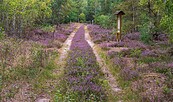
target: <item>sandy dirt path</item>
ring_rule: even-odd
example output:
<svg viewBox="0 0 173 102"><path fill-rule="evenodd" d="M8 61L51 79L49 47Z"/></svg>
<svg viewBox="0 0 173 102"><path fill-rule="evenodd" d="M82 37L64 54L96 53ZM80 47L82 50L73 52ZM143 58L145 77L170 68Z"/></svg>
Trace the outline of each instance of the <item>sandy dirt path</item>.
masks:
<svg viewBox="0 0 173 102"><path fill-rule="evenodd" d="M97 62L98 62L101 69L105 76L105 77L108 81L111 88L114 92L118 92L122 90L118 87L116 79L114 77L109 70L109 68L107 66L105 62L100 56L98 52L99 52L98 49L99 47L93 43L89 34L89 30L88 32L87 26L85 26L85 38L86 40L92 48L97 60Z"/></svg>
<svg viewBox="0 0 173 102"><path fill-rule="evenodd" d="M75 30L74 28L74 30L64 43L62 48L61 48L59 52L60 52L60 55L58 63L59 61L59 63L64 62L67 57L68 53L68 52L70 49L71 43L74 36L79 28L80 28L81 24L76 24L77 26Z"/></svg>

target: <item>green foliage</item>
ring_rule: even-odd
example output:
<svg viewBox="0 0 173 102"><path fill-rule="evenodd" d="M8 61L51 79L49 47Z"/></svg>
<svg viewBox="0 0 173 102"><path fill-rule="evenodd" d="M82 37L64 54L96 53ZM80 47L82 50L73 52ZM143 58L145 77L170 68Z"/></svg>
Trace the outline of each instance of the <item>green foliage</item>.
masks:
<svg viewBox="0 0 173 102"><path fill-rule="evenodd" d="M156 68L156 72L161 73L165 75L169 78L172 79L173 78L173 74L171 70L171 69L163 67L164 68L158 68L160 67Z"/></svg>
<svg viewBox="0 0 173 102"><path fill-rule="evenodd" d="M173 42L173 30L171 29L173 25L172 15L173 9L172 1L170 0L162 1L164 0L24 0L26 1L20 0L5 0L0 3L0 10L2 11L0 14L1 19L0 22L0 26L2 26L6 32L10 34L14 34L19 33L18 36L21 36L24 32L25 28L34 26L36 24L41 24L47 22L55 24L73 22L81 21L80 22L90 21L94 19L96 23L101 25L101 26L106 28L110 27L116 23L116 17L114 13L119 10L122 10L127 14L123 16L123 29L125 33L128 32L139 31L138 27L144 27L140 29L141 33L150 29L150 34L142 34L144 42L148 42L151 36L150 35L163 32L168 33L170 42ZM148 24L148 28L145 26ZM145 16L140 15L146 15Z"/></svg>
<svg viewBox="0 0 173 102"><path fill-rule="evenodd" d="M149 44L151 41L152 37L150 33L150 30L148 24L145 24L141 26L140 29L140 33L141 33L140 37L141 41L143 41L145 43Z"/></svg>
<svg viewBox="0 0 173 102"><path fill-rule="evenodd" d="M94 19L94 15L98 14L99 10L98 6L99 4L98 5L98 0L87 0L87 5L86 10L87 8L86 16L86 20L89 21L95 20Z"/></svg>
<svg viewBox="0 0 173 102"><path fill-rule="evenodd" d="M4 38L5 34L3 33L5 33L2 27L0 27L0 40L2 40Z"/></svg>
<svg viewBox="0 0 173 102"><path fill-rule="evenodd" d="M103 14L107 14L111 12L111 2L113 2L113 0L100 0L100 4L102 8L101 9L103 13Z"/></svg>
<svg viewBox="0 0 173 102"><path fill-rule="evenodd" d="M149 57L142 57L142 60L141 58L140 63L151 63L160 61L160 59L159 58Z"/></svg>
<svg viewBox="0 0 173 102"><path fill-rule="evenodd" d="M57 102L75 102L75 101L80 99L77 93L73 92L67 92L64 96L60 90L56 90L58 91L56 92L54 101Z"/></svg>
<svg viewBox="0 0 173 102"><path fill-rule="evenodd" d="M140 57L142 51L140 50L142 49L134 49L130 51L130 56L133 57Z"/></svg>
<svg viewBox="0 0 173 102"><path fill-rule="evenodd" d="M73 8L69 14L68 18L67 19L68 22L73 22L77 21L78 17L78 12L76 8Z"/></svg>
<svg viewBox="0 0 173 102"><path fill-rule="evenodd" d="M86 10L84 9L86 6L86 0L56 0L52 2L52 12L53 10L52 19L52 23L56 24L63 23L73 22L77 22L78 18L79 20L79 15L83 12L85 13ZM85 18L83 18L81 19L85 21Z"/></svg>
<svg viewBox="0 0 173 102"><path fill-rule="evenodd" d="M126 33L135 31L140 23L140 20L143 20L139 18L140 13L141 11L139 6L138 3L139 0L125 0L127 1L121 0L116 0L119 2L115 3L114 8L114 12L119 11L117 10L121 10L125 12L125 15L123 15L123 31Z"/></svg>
<svg viewBox="0 0 173 102"><path fill-rule="evenodd" d="M79 19L81 23L85 22L86 21L86 17L84 13L82 13L79 15Z"/></svg>
<svg viewBox="0 0 173 102"><path fill-rule="evenodd" d="M160 21L162 17L163 16L165 11L164 12L165 3L163 1L159 0L149 0L151 1L145 0L140 0L139 2L139 6L142 8L146 8L146 10L144 10L140 13L143 15L144 13L147 18L148 16L148 21L150 22L149 26L151 26L150 29L152 34L155 34L162 31L160 27ZM143 24L144 22L145 23L142 18Z"/></svg>
<svg viewBox="0 0 173 102"><path fill-rule="evenodd" d="M163 18L162 22L162 26L163 24L165 28L168 28L166 29L169 34L170 38L169 36L170 39L170 42L173 43L173 28L172 30L173 24L172 25L173 21L173 12L172 14L173 10L173 5L172 4L173 2L169 1L167 3L167 9L166 7L167 13L167 15Z"/></svg>
<svg viewBox="0 0 173 102"><path fill-rule="evenodd" d="M49 6L51 1L49 0L41 0L43 1L37 0L24 0L26 1L20 0L4 0L3 3L3 8L0 8L2 10L1 14L3 18L1 19L5 22L2 22L2 24L5 30L8 34L14 34L18 36L22 36L21 35L27 27L35 25L35 23L41 24L47 17L50 17L52 12Z"/></svg>
<svg viewBox="0 0 173 102"><path fill-rule="evenodd" d="M164 86L163 89L164 93L167 94L171 93L171 89L166 86Z"/></svg>
<svg viewBox="0 0 173 102"><path fill-rule="evenodd" d="M50 25L44 25L46 26L42 26L41 29L46 32L54 32L55 28L54 26Z"/></svg>
<svg viewBox="0 0 173 102"><path fill-rule="evenodd" d="M111 19L110 21L110 16L106 15L99 15L101 16L96 16L95 18L95 22L105 28L108 28L110 25Z"/></svg>
<svg viewBox="0 0 173 102"><path fill-rule="evenodd" d="M161 25L166 32L167 32L169 36L169 40L172 44L173 42L173 28L172 30L173 24L173 19L172 15L168 16L170 15L165 15L162 19L161 21Z"/></svg>
<svg viewBox="0 0 173 102"><path fill-rule="evenodd" d="M70 19L69 16L72 10L73 13L74 10L72 6L74 5L73 1L69 0L55 0L52 5L53 17L54 21L52 22L56 24L60 23L69 22L68 20Z"/></svg>
<svg viewBox="0 0 173 102"><path fill-rule="evenodd" d="M81 57L79 57L75 60L77 60L77 64L76 62L77 66L79 66L83 68L86 66L85 63L84 59Z"/></svg>
<svg viewBox="0 0 173 102"><path fill-rule="evenodd" d="M64 94L61 92L63 91L57 90L55 94L54 101L55 102L77 102L81 101L86 102L97 102L99 98L96 94L88 93L87 99L86 97L82 97L82 94L78 92L68 91Z"/></svg>

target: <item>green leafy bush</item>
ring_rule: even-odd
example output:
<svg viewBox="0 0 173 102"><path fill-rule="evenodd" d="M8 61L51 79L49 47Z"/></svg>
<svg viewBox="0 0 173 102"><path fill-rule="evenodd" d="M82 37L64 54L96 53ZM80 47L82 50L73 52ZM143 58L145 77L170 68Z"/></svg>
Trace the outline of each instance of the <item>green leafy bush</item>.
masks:
<svg viewBox="0 0 173 102"><path fill-rule="evenodd" d="M86 15L83 13L82 12L79 16L80 22L82 23L86 21Z"/></svg>
<svg viewBox="0 0 173 102"><path fill-rule="evenodd" d="M173 17L172 16L164 15L166 16L162 17L161 21L161 25L163 28L163 30L164 28L166 32L169 33L169 41L172 42L173 42L173 28L172 30L173 22Z"/></svg>
<svg viewBox="0 0 173 102"><path fill-rule="evenodd" d="M152 38L152 37L150 33L150 29L147 23L143 24L140 28L140 33L141 33L140 37L141 41L143 41L145 43L150 43Z"/></svg>
<svg viewBox="0 0 173 102"><path fill-rule="evenodd" d="M110 21L110 16L106 15L99 15L101 16L96 16L95 18L95 22L105 28L108 28L110 25L111 19Z"/></svg>
<svg viewBox="0 0 173 102"><path fill-rule="evenodd" d="M55 29L55 27L50 25L44 25L46 26L42 26L41 29L46 32L53 32Z"/></svg>

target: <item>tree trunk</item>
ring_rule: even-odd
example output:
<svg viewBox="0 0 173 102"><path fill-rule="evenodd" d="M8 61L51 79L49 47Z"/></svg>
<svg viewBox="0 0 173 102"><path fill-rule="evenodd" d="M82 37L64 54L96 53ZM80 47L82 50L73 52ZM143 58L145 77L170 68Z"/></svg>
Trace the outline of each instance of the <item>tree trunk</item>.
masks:
<svg viewBox="0 0 173 102"><path fill-rule="evenodd" d="M17 34L16 29L16 14L13 15L12 28L12 34L16 36L17 36L16 32Z"/></svg>
<svg viewBox="0 0 173 102"><path fill-rule="evenodd" d="M9 20L8 13L6 13L6 17L5 24L5 30L8 34L9 32Z"/></svg>
<svg viewBox="0 0 173 102"><path fill-rule="evenodd" d="M24 37L24 33L23 35L24 29L24 24L23 26L24 22L24 21L22 17L21 16L20 14L19 18L19 22L18 26L19 26L18 30L19 34L19 38Z"/></svg>
<svg viewBox="0 0 173 102"><path fill-rule="evenodd" d="M134 27L132 32L136 31L135 30L135 11L134 2L132 0L132 14L133 12L132 16L133 26Z"/></svg>

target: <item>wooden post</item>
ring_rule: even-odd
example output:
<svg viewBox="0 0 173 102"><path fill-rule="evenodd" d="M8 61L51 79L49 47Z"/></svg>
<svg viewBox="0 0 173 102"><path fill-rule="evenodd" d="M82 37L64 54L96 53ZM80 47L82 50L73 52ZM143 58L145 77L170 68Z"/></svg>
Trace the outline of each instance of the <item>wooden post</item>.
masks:
<svg viewBox="0 0 173 102"><path fill-rule="evenodd" d="M116 36L117 42L120 42L121 38L121 34L122 26L122 15L126 14L122 11L118 11L115 13L117 16L117 31Z"/></svg>

